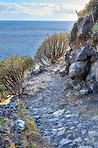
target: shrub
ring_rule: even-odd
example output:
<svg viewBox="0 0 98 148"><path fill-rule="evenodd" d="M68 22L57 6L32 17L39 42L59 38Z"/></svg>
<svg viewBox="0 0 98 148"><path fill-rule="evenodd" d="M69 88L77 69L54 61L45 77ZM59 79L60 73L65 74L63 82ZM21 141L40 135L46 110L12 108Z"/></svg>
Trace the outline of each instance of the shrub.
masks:
<svg viewBox="0 0 98 148"><path fill-rule="evenodd" d="M0 62L0 88L2 85L2 89L0 89L0 92L2 96L4 91L8 91L11 93L9 94L17 95L22 93L23 92L23 88L24 76L26 70L30 70L30 68L34 67L34 60L33 60L28 56L19 56L19 57L15 55L11 55L10 57Z"/></svg>
<svg viewBox="0 0 98 148"><path fill-rule="evenodd" d="M47 65L55 63L62 55L64 55L65 52L68 45L68 40L66 36L66 34L60 33L59 35L55 33L55 34L50 37L50 36L46 39L44 41L38 50L35 56L35 60L40 66L40 64L43 65Z"/></svg>

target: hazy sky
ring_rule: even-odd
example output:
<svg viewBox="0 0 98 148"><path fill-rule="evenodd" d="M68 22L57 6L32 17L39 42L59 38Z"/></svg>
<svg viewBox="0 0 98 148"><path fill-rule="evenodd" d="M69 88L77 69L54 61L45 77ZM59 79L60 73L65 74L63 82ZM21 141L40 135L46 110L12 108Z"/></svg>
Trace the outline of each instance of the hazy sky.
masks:
<svg viewBox="0 0 98 148"><path fill-rule="evenodd" d="M80 11L85 5L85 4L89 2L89 0L0 0L0 20L66 20L76 20L77 18L77 14L76 16L75 10Z"/></svg>

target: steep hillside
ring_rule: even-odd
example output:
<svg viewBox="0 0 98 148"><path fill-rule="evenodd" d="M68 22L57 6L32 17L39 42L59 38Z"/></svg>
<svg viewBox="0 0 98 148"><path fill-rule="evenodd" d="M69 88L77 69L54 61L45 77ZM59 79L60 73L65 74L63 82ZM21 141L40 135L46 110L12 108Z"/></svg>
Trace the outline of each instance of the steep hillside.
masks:
<svg viewBox="0 0 98 148"><path fill-rule="evenodd" d="M85 8L79 12L79 14L81 17L85 17L88 16L92 11L93 13L93 11L97 6L98 8L98 1L96 0L90 0L90 2L86 4Z"/></svg>

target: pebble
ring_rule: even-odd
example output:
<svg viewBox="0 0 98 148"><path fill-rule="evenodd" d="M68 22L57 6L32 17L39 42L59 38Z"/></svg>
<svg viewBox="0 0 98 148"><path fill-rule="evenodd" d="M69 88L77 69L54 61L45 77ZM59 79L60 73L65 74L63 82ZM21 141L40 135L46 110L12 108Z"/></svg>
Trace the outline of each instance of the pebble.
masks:
<svg viewBox="0 0 98 148"><path fill-rule="evenodd" d="M79 138L75 139L75 142L81 142L82 140L80 136Z"/></svg>
<svg viewBox="0 0 98 148"><path fill-rule="evenodd" d="M9 105L10 107L14 107L14 108L18 107L18 104L15 102L10 102Z"/></svg>
<svg viewBox="0 0 98 148"><path fill-rule="evenodd" d="M56 129L52 129L52 134L55 135L57 134L58 130Z"/></svg>
<svg viewBox="0 0 98 148"><path fill-rule="evenodd" d="M97 137L98 139L98 131L89 131L88 133L90 138L92 138Z"/></svg>
<svg viewBox="0 0 98 148"><path fill-rule="evenodd" d="M61 148L65 148L67 146L71 143L72 143L72 141L67 139L65 139L63 138L60 142L60 144Z"/></svg>
<svg viewBox="0 0 98 148"><path fill-rule="evenodd" d="M62 115L65 111L65 109L61 110L59 110L53 113L54 116L58 116L57 117Z"/></svg>
<svg viewBox="0 0 98 148"><path fill-rule="evenodd" d="M91 146L81 146L78 148L94 148Z"/></svg>
<svg viewBox="0 0 98 148"><path fill-rule="evenodd" d="M70 114L65 116L67 117L65 118L69 119L74 116Z"/></svg>
<svg viewBox="0 0 98 148"><path fill-rule="evenodd" d="M25 129L25 121L21 120L16 120L15 122L16 128L20 129L21 131Z"/></svg>

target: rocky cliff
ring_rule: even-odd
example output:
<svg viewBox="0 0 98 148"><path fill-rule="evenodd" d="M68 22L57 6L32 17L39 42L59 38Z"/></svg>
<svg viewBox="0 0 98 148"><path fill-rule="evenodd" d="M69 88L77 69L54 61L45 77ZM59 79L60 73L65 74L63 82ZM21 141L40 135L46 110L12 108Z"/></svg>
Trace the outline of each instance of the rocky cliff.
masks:
<svg viewBox="0 0 98 148"><path fill-rule="evenodd" d="M90 88L90 90L94 92L98 92L98 29L96 32L92 32L92 29L96 23L98 26L98 7L96 7L95 9L94 7L93 13L89 14L86 18L80 17L76 23L74 23L71 33L71 37L69 45L70 45L70 49L66 52L65 58L66 62L66 73L69 74L72 79L76 79L79 82L84 81L86 87Z"/></svg>

